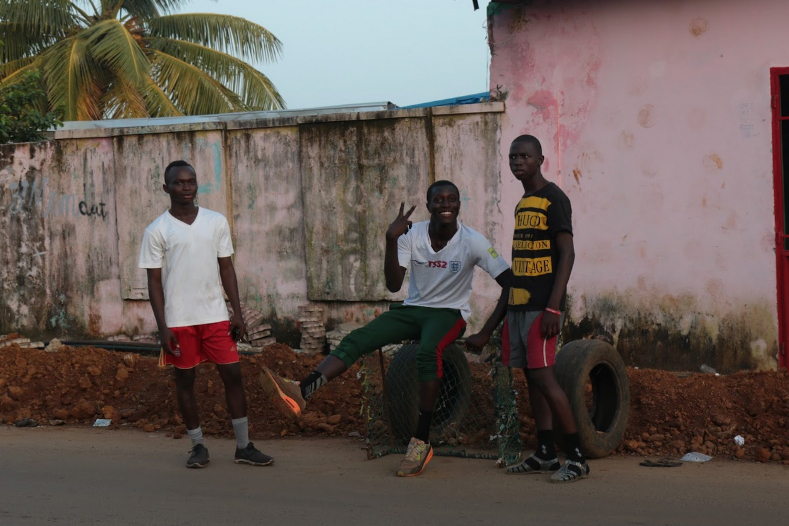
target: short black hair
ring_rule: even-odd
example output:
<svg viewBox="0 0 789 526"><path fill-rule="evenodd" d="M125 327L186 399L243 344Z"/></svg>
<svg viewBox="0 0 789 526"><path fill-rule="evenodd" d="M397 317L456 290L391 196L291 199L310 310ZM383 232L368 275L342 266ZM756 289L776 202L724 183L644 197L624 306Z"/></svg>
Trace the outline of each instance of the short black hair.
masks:
<svg viewBox="0 0 789 526"><path fill-rule="evenodd" d="M428 187L427 192L427 201L430 203L434 189L444 186L450 186L455 189L459 197L460 193L458 187L450 181L446 180L440 180L433 183Z"/></svg>
<svg viewBox="0 0 789 526"><path fill-rule="evenodd" d="M179 168L184 168L186 167L192 170L193 174L197 172L195 170L191 165L185 161L181 160L177 160L172 162L166 167L164 172L165 184L169 186Z"/></svg>
<svg viewBox="0 0 789 526"><path fill-rule="evenodd" d="M524 134L526 135L521 135L515 138L512 142L512 144L519 143L523 143L532 144L537 150L539 155L542 155L542 147L540 142L535 136Z"/></svg>

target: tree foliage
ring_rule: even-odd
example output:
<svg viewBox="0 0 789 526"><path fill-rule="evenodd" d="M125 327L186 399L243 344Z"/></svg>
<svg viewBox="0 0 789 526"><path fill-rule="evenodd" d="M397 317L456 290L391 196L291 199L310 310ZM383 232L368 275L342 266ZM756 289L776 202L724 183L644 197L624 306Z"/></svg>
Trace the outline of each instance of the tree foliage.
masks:
<svg viewBox="0 0 789 526"><path fill-rule="evenodd" d="M23 75L19 82L4 88L0 90L0 143L21 142L34 142L46 139L44 132L62 124L56 112L46 111L46 102L45 93L41 80L41 74L37 72L30 72Z"/></svg>
<svg viewBox="0 0 789 526"><path fill-rule="evenodd" d="M270 79L247 61L273 62L281 56L281 42L264 27L239 17L215 14L174 14L173 10L186 4L189 0L0 0L0 39L5 42L0 59L0 89L16 84L30 71L41 70L49 109L63 107L65 120L93 120L105 118L153 117L208 114L284 108L284 101Z"/></svg>

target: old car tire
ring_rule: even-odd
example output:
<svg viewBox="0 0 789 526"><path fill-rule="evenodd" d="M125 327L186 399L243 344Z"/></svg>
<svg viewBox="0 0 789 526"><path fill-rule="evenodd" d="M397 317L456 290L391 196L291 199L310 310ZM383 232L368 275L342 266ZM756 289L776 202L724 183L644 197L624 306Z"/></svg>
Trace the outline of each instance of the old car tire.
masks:
<svg viewBox="0 0 789 526"><path fill-rule="evenodd" d="M389 404L392 431L397 440L407 443L415 432L418 419L419 405L419 396L418 375L416 365L416 356L419 349L419 343L409 343L404 345L397 351L388 368L386 375L386 386ZM460 421L469 405L472 391L472 377L470 367L463 351L457 345L451 344L442 352L442 364L443 376L439 395L434 412L431 436L437 441L441 440L442 433L448 424Z"/></svg>
<svg viewBox="0 0 789 526"><path fill-rule="evenodd" d="M555 371L556 378L567 394L578 428L582 450L590 458L601 458L608 455L620 445L625 430L629 414L630 398L629 382L625 365L621 357L614 347L607 343L599 340L590 339L573 341L563 346L556 356ZM587 393L587 383L591 384L592 393Z"/></svg>

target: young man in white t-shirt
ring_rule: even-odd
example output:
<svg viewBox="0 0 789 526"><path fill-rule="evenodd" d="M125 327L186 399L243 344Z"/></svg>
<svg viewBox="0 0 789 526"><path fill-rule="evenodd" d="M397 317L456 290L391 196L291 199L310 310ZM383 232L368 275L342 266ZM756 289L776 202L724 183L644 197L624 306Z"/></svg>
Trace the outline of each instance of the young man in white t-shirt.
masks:
<svg viewBox="0 0 789 526"><path fill-rule="evenodd" d="M401 305L397 304L364 327L350 333L331 354L308 376L298 384L285 380L266 370L261 379L265 390L274 396L281 409L298 417L304 409L306 400L319 388L348 369L360 357L386 345L412 339L420 339L420 348L416 358L419 380L420 408L417 428L397 471L397 476L414 476L420 474L432 457L429 434L432 417L441 382L441 354L445 348L463 334L470 311L468 302L471 296L474 267L479 266L504 286L509 282L511 272L508 265L499 255L484 236L459 222L460 197L457 187L449 181L439 181L428 187L427 206L431 220L413 224L408 219L415 207L404 214L404 203L400 208L399 215L386 231L385 274L387 288L394 293L401 289L406 270L410 268L409 296ZM497 312L506 309L506 303L497 306Z"/></svg>
<svg viewBox="0 0 789 526"><path fill-rule="evenodd" d="M166 168L163 188L170 198L172 206L145 229L138 266L147 270L149 296L158 327L162 348L159 364L174 366L177 399L193 447L187 462L188 468L204 468L210 460L202 434L194 389L195 367L205 361L214 362L225 387L226 398L237 442L235 462L260 466L272 464L273 459L257 450L248 438L248 424L245 396L236 343L247 331L241 313L236 276L231 258L233 249L228 222L223 215L195 205L197 182L195 170L185 161L175 161ZM230 301L234 315L230 320L222 292L223 287Z"/></svg>

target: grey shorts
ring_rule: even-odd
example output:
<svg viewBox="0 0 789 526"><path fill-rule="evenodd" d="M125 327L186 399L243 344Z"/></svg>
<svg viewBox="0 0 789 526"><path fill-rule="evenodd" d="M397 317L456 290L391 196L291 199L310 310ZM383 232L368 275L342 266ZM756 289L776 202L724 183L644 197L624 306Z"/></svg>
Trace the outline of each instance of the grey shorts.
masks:
<svg viewBox="0 0 789 526"><path fill-rule="evenodd" d="M529 369L536 369L554 366L558 340L558 335L545 340L540 334L541 317L544 311L507 311L506 330L502 336L502 363L506 366ZM560 318L560 327L564 323L564 312Z"/></svg>

